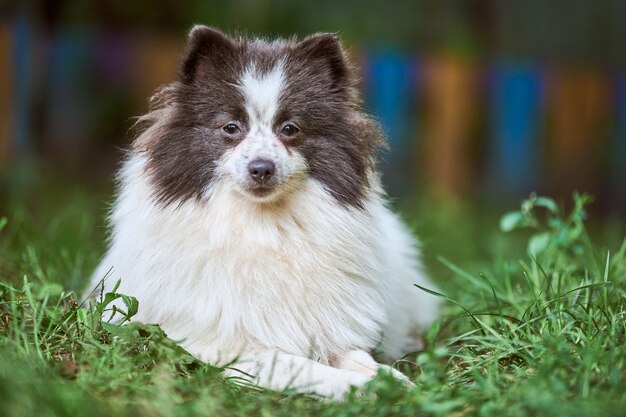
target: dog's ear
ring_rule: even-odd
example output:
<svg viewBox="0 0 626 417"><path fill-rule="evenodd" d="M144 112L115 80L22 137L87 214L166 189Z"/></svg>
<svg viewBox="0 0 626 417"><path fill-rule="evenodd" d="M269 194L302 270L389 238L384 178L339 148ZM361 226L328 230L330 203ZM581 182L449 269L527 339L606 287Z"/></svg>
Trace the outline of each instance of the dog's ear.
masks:
<svg viewBox="0 0 626 417"><path fill-rule="evenodd" d="M349 77L349 66L338 36L332 33L317 33L306 38L299 43L296 48L300 57L322 63L328 71L335 86L341 86L345 84Z"/></svg>
<svg viewBox="0 0 626 417"><path fill-rule="evenodd" d="M183 59L181 69L181 81L189 85L195 80L200 79L218 66L223 64L233 57L236 49L236 42L221 32L213 28L201 25L196 25L190 31L188 37L186 52Z"/></svg>

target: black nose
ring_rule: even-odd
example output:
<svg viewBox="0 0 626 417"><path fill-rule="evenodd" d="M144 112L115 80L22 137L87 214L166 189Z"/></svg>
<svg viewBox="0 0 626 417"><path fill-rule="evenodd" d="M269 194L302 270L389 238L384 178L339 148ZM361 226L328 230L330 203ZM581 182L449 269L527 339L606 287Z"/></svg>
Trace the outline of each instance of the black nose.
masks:
<svg viewBox="0 0 626 417"><path fill-rule="evenodd" d="M273 175L275 171L275 166L272 161L264 160L255 160L249 163L248 168L249 173L253 180L259 183L264 183L268 181Z"/></svg>

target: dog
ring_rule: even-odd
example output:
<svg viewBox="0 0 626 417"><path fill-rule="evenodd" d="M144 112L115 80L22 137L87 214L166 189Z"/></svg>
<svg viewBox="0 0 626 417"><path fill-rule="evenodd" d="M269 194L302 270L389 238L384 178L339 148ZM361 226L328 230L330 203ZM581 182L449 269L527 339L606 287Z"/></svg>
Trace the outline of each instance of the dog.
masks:
<svg viewBox="0 0 626 417"><path fill-rule="evenodd" d="M109 248L92 277L92 289L108 277L101 286L106 293L120 280L119 292L136 297L140 305L134 321L159 324L167 334L198 359L226 368L226 376L250 376L256 384L275 390L289 389L341 400L353 387L365 386L381 369L407 382L402 372L375 361L369 352L379 347L387 360L397 359L413 348L414 335L437 318L437 299L413 285L433 287L422 271L416 242L401 220L389 210L376 166L377 151L386 144L380 126L362 111L354 71L337 35L320 33L299 40L232 37L207 26L195 26L189 33L178 80L160 89L153 98L150 112L139 120L145 127L129 149L118 176L117 196L111 212Z"/></svg>

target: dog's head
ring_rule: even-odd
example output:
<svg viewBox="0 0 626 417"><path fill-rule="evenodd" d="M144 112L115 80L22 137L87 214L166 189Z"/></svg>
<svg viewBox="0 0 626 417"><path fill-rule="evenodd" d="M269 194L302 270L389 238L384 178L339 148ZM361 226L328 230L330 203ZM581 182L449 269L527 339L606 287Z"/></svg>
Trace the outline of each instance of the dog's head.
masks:
<svg viewBox="0 0 626 417"><path fill-rule="evenodd" d="M298 191L304 181L317 181L340 203L358 207L368 186L368 178L373 172L376 149L383 143L379 127L361 112L353 74L337 37L332 34L316 34L299 41L232 38L208 27L196 26L190 31L187 49L181 68L180 80L161 91L161 106L152 113L153 127L137 140L134 149L147 153L149 160L148 171L155 188L155 194L161 202L170 203L209 198L217 185L225 186L258 203L276 201Z"/></svg>

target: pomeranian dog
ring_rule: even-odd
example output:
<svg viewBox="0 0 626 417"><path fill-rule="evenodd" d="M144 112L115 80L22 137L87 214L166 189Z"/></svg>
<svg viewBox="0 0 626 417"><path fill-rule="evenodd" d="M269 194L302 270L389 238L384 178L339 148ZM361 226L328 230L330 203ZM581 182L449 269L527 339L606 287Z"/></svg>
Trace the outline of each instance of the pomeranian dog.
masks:
<svg viewBox="0 0 626 417"><path fill-rule="evenodd" d="M154 96L152 110L141 119L147 126L133 144L119 173L117 197L110 216L111 231L108 251L93 275L92 287L101 286L106 293L121 279L120 292L138 298L140 308L133 320L159 324L168 335L198 359L220 366L228 363L226 375L251 376L256 384L275 390L289 389L340 399L354 386L364 386L381 368L406 382L404 374L373 359L370 352L378 347L389 361L414 349L415 335L437 317L437 300L413 285L432 286L423 274L414 237L387 206L375 163L378 149L386 143L378 125L361 110L354 72L335 34L316 34L299 41L231 37L203 25L191 29L178 81L165 86Z"/></svg>

